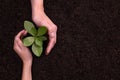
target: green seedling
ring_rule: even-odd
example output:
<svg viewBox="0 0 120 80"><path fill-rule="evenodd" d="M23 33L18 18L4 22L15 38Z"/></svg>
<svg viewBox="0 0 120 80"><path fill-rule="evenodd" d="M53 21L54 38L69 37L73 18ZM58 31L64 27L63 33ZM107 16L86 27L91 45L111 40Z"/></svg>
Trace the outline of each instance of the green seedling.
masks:
<svg viewBox="0 0 120 80"><path fill-rule="evenodd" d="M40 57L41 53L42 55L43 49L43 41L47 40L47 37L43 35L45 35L47 31L47 28L44 26L40 26L40 27L36 29L34 24L32 22L28 21L24 21L24 27L26 31L31 35L29 36L28 36L24 38L23 37L23 42L24 46L28 46L26 47L31 46L32 46L31 49L34 54L38 57Z"/></svg>

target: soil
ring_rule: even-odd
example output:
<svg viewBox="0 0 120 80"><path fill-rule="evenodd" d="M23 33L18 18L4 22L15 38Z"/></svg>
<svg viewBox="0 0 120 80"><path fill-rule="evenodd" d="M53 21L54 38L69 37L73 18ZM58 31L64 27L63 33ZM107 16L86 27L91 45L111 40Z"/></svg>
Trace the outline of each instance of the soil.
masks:
<svg viewBox="0 0 120 80"><path fill-rule="evenodd" d="M44 4L45 6L45 11L46 13L54 23L58 26L57 39L57 43L50 54L50 55L47 56L43 54L40 58L33 56L34 58L32 70L33 78L33 80L120 80L120 0L45 0ZM21 60L20 59L14 51L13 49L13 45L14 37L19 31L23 29L23 24L24 20L28 20L32 21L31 16L31 7L30 0L1 0L0 3L0 80L21 80L22 64Z"/></svg>

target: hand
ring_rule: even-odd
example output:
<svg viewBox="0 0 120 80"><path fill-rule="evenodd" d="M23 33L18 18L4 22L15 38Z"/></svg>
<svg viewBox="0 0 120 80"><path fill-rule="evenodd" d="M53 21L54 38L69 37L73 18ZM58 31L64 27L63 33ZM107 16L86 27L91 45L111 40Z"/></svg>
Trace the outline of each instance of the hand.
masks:
<svg viewBox="0 0 120 80"><path fill-rule="evenodd" d="M31 5L32 3L32 18L34 22L37 26L46 26L48 30L49 40L49 41L46 51L46 55L48 55L49 54L51 50L54 46L56 42L57 34L56 36L57 32L57 27L49 18L45 13L43 7L43 0L32 0Z"/></svg>
<svg viewBox="0 0 120 80"><path fill-rule="evenodd" d="M15 52L16 52L23 62L24 64L28 63L26 64L30 63L31 65L32 61L32 55L29 49L23 45L22 40L21 42L21 38L27 34L27 31L23 30L19 32L16 36L14 40L14 48Z"/></svg>

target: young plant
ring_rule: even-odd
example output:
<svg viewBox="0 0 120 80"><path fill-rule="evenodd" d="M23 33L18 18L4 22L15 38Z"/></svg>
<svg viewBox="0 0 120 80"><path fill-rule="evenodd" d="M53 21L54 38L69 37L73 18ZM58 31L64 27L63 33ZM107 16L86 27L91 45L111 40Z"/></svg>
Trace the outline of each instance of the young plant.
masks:
<svg viewBox="0 0 120 80"><path fill-rule="evenodd" d="M46 34L47 30L45 26L40 26L37 30L35 27L33 23L29 21L24 21L24 27L26 31L31 35L29 36L28 36L24 38L23 37L23 42L24 46L28 46L26 47L31 46L32 46L31 49L32 47L32 51L34 54L35 55L38 57L40 57L41 53L42 55L43 47L43 41L47 40L47 37L43 36Z"/></svg>

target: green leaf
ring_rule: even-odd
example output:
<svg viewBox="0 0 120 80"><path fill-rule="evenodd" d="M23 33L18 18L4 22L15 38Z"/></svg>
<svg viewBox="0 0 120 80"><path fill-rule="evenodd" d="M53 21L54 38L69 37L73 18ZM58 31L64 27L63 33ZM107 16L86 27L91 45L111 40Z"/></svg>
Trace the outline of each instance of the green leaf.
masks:
<svg viewBox="0 0 120 80"><path fill-rule="evenodd" d="M47 39L47 37L45 36L38 36L37 39L38 37L40 41L46 41Z"/></svg>
<svg viewBox="0 0 120 80"><path fill-rule="evenodd" d="M35 35L36 31L35 27L33 23L29 21L24 21L24 27L28 33L32 34L30 35Z"/></svg>
<svg viewBox="0 0 120 80"><path fill-rule="evenodd" d="M35 40L35 44L38 46L41 46L42 48L43 43L41 39L40 38L36 38Z"/></svg>
<svg viewBox="0 0 120 80"><path fill-rule="evenodd" d="M34 37L27 37L23 39L23 42L24 46L31 46L32 45L34 41Z"/></svg>
<svg viewBox="0 0 120 80"><path fill-rule="evenodd" d="M43 36L41 37L42 41L46 41L47 39L47 37L45 36Z"/></svg>
<svg viewBox="0 0 120 80"><path fill-rule="evenodd" d="M32 52L38 57L40 57L41 53L42 55L43 47L39 46L38 46L34 43L32 46Z"/></svg>
<svg viewBox="0 0 120 80"><path fill-rule="evenodd" d="M35 27L31 28L32 29L28 32L32 35L35 36L37 33L37 31Z"/></svg>
<svg viewBox="0 0 120 80"><path fill-rule="evenodd" d="M37 36L41 36L45 34L47 32L47 28L43 26L39 28L38 27L38 32Z"/></svg>

